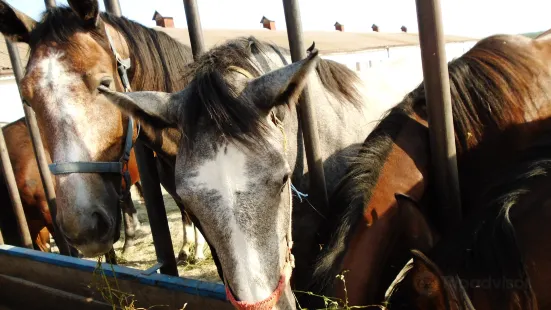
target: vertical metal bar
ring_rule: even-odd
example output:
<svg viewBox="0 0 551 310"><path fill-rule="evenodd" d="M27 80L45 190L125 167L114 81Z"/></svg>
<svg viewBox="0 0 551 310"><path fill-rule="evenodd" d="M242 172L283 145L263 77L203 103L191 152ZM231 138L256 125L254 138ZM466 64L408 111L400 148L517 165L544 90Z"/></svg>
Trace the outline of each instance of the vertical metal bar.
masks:
<svg viewBox="0 0 551 310"><path fill-rule="evenodd" d="M24 99L22 97L25 118L31 139L36 160L47 201L52 220L53 232L51 232L61 254L70 256L70 250L68 245L62 234L61 234L57 225L56 218L57 211L55 191L48 166L48 161L45 154L41 137L38 127L34 112L31 107L24 103ZM16 81L19 89L19 84L24 75L19 54L16 45L6 39L7 47Z"/></svg>
<svg viewBox="0 0 551 310"><path fill-rule="evenodd" d="M160 269L161 273L176 276L178 276L176 261L173 249L171 236L168 224L168 220L161 191L160 182L156 166L156 161L151 150L143 145L138 139L134 147L142 184L144 198L151 229L158 262L163 263Z"/></svg>
<svg viewBox="0 0 551 310"><path fill-rule="evenodd" d="M0 226L0 245L1 245L5 244L2 233L2 230Z"/></svg>
<svg viewBox="0 0 551 310"><path fill-rule="evenodd" d="M328 209L328 198L319 141L316 112L311 101L311 97L308 85L305 86L299 106L304 138L306 155L310 177L310 193L317 193L309 197L320 197L318 203L322 203L324 212ZM299 6L297 0L283 0L284 9L288 38L291 54L292 62L300 61L306 57L306 50L303 43L301 18Z"/></svg>
<svg viewBox="0 0 551 310"><path fill-rule="evenodd" d="M56 7L56 0L45 0L45 4L47 9L53 8Z"/></svg>
<svg viewBox="0 0 551 310"><path fill-rule="evenodd" d="M427 108L428 112L429 132L432 157L435 168L435 177L436 193L440 195L440 210L444 229L453 229L461 220L461 201L457 165L455 140L449 78L445 47L440 4L440 0L416 0L418 22Z"/></svg>
<svg viewBox="0 0 551 310"><path fill-rule="evenodd" d="M202 28L196 0L183 0L188 28L188 30L193 56L195 60L203 53L205 49Z"/></svg>
<svg viewBox="0 0 551 310"><path fill-rule="evenodd" d="M107 12L117 16L122 16L122 13L119 1L117 0L104 0L104 4Z"/></svg>
<svg viewBox="0 0 551 310"><path fill-rule="evenodd" d="M147 148L139 139L134 146L134 150L142 184L143 194L152 234L153 240L158 262L163 264L159 272L169 275L178 276L176 260L172 245L172 240L168 224L168 220L161 189L159 177L156 164L156 160L151 149ZM118 0L104 0L106 8L111 14L121 16L120 7ZM116 10L109 11L114 8Z"/></svg>
<svg viewBox="0 0 551 310"><path fill-rule="evenodd" d="M18 227L22 242L24 247L33 248L32 240L30 234L17 186L14 174L2 130L0 128L0 158L2 165L5 180L12 203L12 205L17 221Z"/></svg>

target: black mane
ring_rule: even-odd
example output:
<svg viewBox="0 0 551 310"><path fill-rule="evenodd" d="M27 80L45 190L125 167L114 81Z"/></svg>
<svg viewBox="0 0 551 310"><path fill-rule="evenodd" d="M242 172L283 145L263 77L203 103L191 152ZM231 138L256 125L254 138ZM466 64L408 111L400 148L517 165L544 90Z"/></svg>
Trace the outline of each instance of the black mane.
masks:
<svg viewBox="0 0 551 310"><path fill-rule="evenodd" d="M480 41L470 50L460 57L450 62L448 66L449 73L456 144L458 156L474 147L484 139L488 140L511 124L518 124L526 122L526 111L548 103L551 95L546 84L550 81L549 72L529 47L519 45L526 43L517 37L500 35L489 37ZM413 113L426 120L426 106L424 86L422 82L415 90L405 96L402 102L390 110L388 114L366 139L357 157L353 159L347 173L341 181L330 200L333 222L329 224L328 240L318 258L311 285L314 292L320 292L330 288L341 267L341 263L353 232L364 212L364 207L370 199L382 168L397 136Z"/></svg>
<svg viewBox="0 0 551 310"><path fill-rule="evenodd" d="M122 33L129 46L130 55L132 66L129 72L132 87L135 89L171 92L179 90L185 86L184 81L181 77L185 66L193 61L191 48L180 43L165 33L146 27L125 18L102 12L100 16L102 21L110 25ZM60 44L66 44L72 48L80 48L71 39L75 33L89 33L107 52L112 54L102 26L98 28L91 28L84 25L79 17L68 7L62 6L49 9L43 14L42 19L31 32L29 45L32 53L35 47L42 43L49 44L53 42ZM80 51L85 55L86 51ZM146 75L152 78L146 79Z"/></svg>
<svg viewBox="0 0 551 310"><path fill-rule="evenodd" d="M256 78L267 72L261 65L270 61L268 53L275 52L285 64L290 55L288 50L266 42L262 42L253 37L238 37L210 50L189 67L185 77L194 79L190 83L188 88L192 97L182 111L183 126L187 139L187 150L193 150L193 143L197 128L197 120L203 120L209 122L219 130L222 136L239 141L247 146L251 146L262 142L265 129L260 115L262 112L253 102L246 99L237 98L235 86L227 82L225 76L231 66L242 68ZM345 101L357 106L362 104L359 94L355 88L355 82L360 81L355 73L343 65L329 60L321 60L317 68L317 73L324 87L334 96L344 102ZM254 60L260 62L260 67Z"/></svg>

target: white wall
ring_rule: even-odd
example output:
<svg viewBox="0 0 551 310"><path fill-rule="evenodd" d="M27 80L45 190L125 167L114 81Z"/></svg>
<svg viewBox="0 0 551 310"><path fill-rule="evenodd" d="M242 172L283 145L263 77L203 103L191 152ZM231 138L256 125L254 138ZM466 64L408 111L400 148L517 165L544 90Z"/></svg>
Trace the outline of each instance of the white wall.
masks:
<svg viewBox="0 0 551 310"><path fill-rule="evenodd" d="M8 123L16 120L24 116L24 113L17 85L13 76L7 77L0 77L0 123Z"/></svg>
<svg viewBox="0 0 551 310"><path fill-rule="evenodd" d="M378 49L354 53L334 54L322 55L323 58L330 59L345 64L351 69L358 71L363 71L392 60L399 60L405 58L413 60L421 58L420 46L407 46L405 47L395 47ZM460 56L476 44L476 40L467 42L450 43L446 44L446 54L448 61Z"/></svg>

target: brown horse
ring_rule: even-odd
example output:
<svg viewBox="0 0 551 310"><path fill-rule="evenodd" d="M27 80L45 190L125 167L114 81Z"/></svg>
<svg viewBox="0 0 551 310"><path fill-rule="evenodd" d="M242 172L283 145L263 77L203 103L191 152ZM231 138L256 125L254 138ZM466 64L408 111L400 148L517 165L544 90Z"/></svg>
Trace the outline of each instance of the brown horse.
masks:
<svg viewBox="0 0 551 310"><path fill-rule="evenodd" d="M341 282L334 283L336 275L348 269L346 280L349 301L353 305L366 305L382 300L384 291L408 259L409 247L427 251L431 247L427 242L409 243L399 239L409 237L400 234L393 223L392 210L398 206L395 193L407 194L416 203L435 232L434 242L446 231L436 219L442 206L433 205L435 192L431 190L431 177L428 129L424 87L420 85L391 110L368 137L348 173L331 199L335 221L325 233L325 245L315 267L311 288L314 292L344 297ZM509 127L547 118L550 114L549 103L551 99L551 72L548 64L551 53L551 43L543 38L534 40L520 36L497 35L483 39L464 55L449 63L449 69L462 204L465 218L482 201L486 188L517 152L522 152L533 131L521 130L504 133Z"/></svg>
<svg viewBox="0 0 551 310"><path fill-rule="evenodd" d="M464 221L456 231L441 240L426 256L419 251L413 250L413 258L403 269L387 291L384 304L390 309L456 310L479 309L551 309L551 295L548 288L548 281L551 274L551 246L548 240L551 230L549 223L551 216L551 200L549 192L551 165L551 143L548 136L551 131L539 132L542 142L533 150L523 152L522 157L536 157L519 164L511 164L500 174L501 180L491 191L489 204Z"/></svg>
<svg viewBox="0 0 551 310"><path fill-rule="evenodd" d="M39 172L25 118L22 118L2 127L8 151L29 229L35 249L50 253L50 234L54 233L51 216ZM11 203L3 177L0 181L0 226L8 244L15 245L21 245L14 214L12 210ZM129 194L123 206L125 233L125 242L123 248L123 254L134 244L136 231L139 227L139 223L136 210ZM141 187L139 183L139 174L133 153L129 165L129 170L132 182L137 188L141 196ZM50 158L49 150L45 148L45 153L48 159Z"/></svg>
<svg viewBox="0 0 551 310"><path fill-rule="evenodd" d="M12 41L29 43L30 53L25 75L21 82L22 95L36 113L37 121L54 164L108 162L119 163L128 131L129 119L97 93L97 86L102 85L123 91L123 83L118 73L118 60L129 60L128 79L132 90L176 91L187 84L180 74L186 65L193 61L191 49L162 32L156 31L124 18L99 12L98 0L69 1L70 7L59 7L47 10L41 21L36 21L0 0L0 31ZM95 256L105 253L111 248L120 223L119 197L121 177L114 173L72 173L56 175L56 190L58 209L57 221L68 242L87 256ZM174 158L158 158L157 162L162 184L172 197L176 197L174 187ZM183 207L182 201L175 199L181 210L184 223L184 243L178 257L186 259L189 255L191 222ZM204 259L203 248L205 241L201 234L195 231L196 241L195 259ZM138 128L136 124L130 129L132 144L138 136ZM164 143L163 148L175 148L169 143ZM148 129L143 127L141 133L146 133ZM163 140L163 135L156 137Z"/></svg>

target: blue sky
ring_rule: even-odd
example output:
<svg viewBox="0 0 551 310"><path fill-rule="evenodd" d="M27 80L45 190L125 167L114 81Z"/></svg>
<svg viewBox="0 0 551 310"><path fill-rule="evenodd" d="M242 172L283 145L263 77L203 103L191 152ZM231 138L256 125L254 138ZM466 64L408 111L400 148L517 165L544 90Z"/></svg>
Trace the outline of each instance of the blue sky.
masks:
<svg viewBox="0 0 551 310"><path fill-rule="evenodd" d="M551 0L441 0L445 33L450 34L480 37L498 33L520 33L545 30L551 28L551 19L549 15L551 8ZM304 30L332 30L336 20L345 25L345 31L370 31L373 23L379 25L382 31L398 31L402 25L406 25L410 32L417 32L415 0L299 0ZM198 0L198 4L203 28L218 29L226 28L239 29L256 29L261 27L260 20L263 15L276 21L276 29L285 29L282 0ZM186 28L185 14L182 0L119 0L124 15L149 27L156 24L151 20L155 9L165 16L174 17L175 27ZM38 19L44 8L44 0L6 0L13 6L33 17ZM58 5L67 3L63 0L58 0ZM99 0L101 9L104 10L103 1Z"/></svg>

